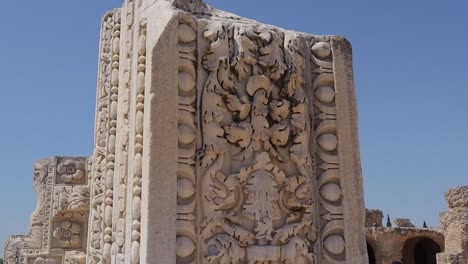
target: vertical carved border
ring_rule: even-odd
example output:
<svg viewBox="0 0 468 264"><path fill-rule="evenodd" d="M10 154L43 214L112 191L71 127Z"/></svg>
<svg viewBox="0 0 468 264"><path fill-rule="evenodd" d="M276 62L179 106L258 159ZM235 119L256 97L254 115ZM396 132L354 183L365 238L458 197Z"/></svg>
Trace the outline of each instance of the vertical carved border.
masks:
<svg viewBox="0 0 468 264"><path fill-rule="evenodd" d="M43 242L42 249L46 250L50 250L50 242L49 238L51 231L52 215L53 197L53 189L55 185L55 180L57 164L57 158L52 158L49 164L44 201L45 203L44 214L43 233L42 244Z"/></svg>
<svg viewBox="0 0 468 264"><path fill-rule="evenodd" d="M109 137L109 115L112 67L112 41L114 29L114 19L115 11L111 11L103 17L101 30L100 47L98 74L96 119L94 159L92 173L91 194L91 204L89 224L90 229L88 239L88 263L92 264L104 262L102 256L104 244L104 215L106 178L105 174L107 170L107 145Z"/></svg>
<svg viewBox="0 0 468 264"><path fill-rule="evenodd" d="M318 186L321 211L320 215L321 225L321 232L322 254L324 263L346 263L343 212L343 199L340 175L340 163L338 153L339 143L337 129L337 117L334 76L332 59L333 61L333 56L330 42L315 42L311 47L312 53L311 57L312 63L315 67L312 72L315 76L312 82L314 109L314 130L316 155L316 171Z"/></svg>
<svg viewBox="0 0 468 264"><path fill-rule="evenodd" d="M22 250L19 259L19 263L23 263L24 260L38 255L45 255L49 254L50 246L50 242L49 237L51 234L52 212L53 202L53 191L55 184L56 169L57 163L57 158L56 157L47 159L47 175L43 182L41 183L44 188L39 195L44 195L43 200L43 212L40 213L43 215L41 230L40 234L35 232L31 232L27 236L28 243L37 244L37 249L26 249ZM37 234L43 237L36 237Z"/></svg>
<svg viewBox="0 0 468 264"><path fill-rule="evenodd" d="M132 63L133 45L134 0L127 0L123 9L121 41L120 53L122 54L120 70L122 74L119 84L119 90L118 115L117 119L119 130L117 133L117 144L116 149L117 153L116 174L114 177L115 184L114 199L113 226L114 236L113 240L114 256L111 263L125 263L126 216L127 187L128 179L129 124L130 104Z"/></svg>
<svg viewBox="0 0 468 264"><path fill-rule="evenodd" d="M141 21L139 27L138 50L138 58L137 81L136 90L137 88L135 115L135 141L133 165L134 164L132 190L132 221L131 225L132 229L131 236L131 263L136 264L140 263L141 218L141 205L142 175L143 143L144 137L143 133L144 123L145 80L146 70L146 21Z"/></svg>
<svg viewBox="0 0 468 264"><path fill-rule="evenodd" d="M121 13L119 8L114 13L113 19L111 55L111 68L109 102L108 132L107 145L107 162L105 180L104 217L104 223L103 221L104 231L103 238L104 242L104 246L102 254L104 259L103 263L110 263L111 261L113 234L112 220L113 210L114 173L115 165L116 132L117 130L117 117L119 78L120 56L120 47Z"/></svg>
<svg viewBox="0 0 468 264"><path fill-rule="evenodd" d="M176 264L196 263L196 197L195 193L196 179L195 167L196 161L196 134L197 128L196 121L196 107L197 103L196 94L196 58L195 54L197 46L197 26L195 20L189 15L182 15L179 20L178 37L179 62L178 73L179 112L178 115L178 150L177 183L177 247L176 251L177 257Z"/></svg>

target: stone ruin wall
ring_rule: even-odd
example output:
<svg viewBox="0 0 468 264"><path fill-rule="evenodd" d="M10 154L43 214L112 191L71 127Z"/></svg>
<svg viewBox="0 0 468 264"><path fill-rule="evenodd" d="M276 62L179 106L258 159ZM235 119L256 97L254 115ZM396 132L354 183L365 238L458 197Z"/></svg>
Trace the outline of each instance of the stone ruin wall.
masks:
<svg viewBox="0 0 468 264"><path fill-rule="evenodd" d="M447 201L449 209L441 215L441 228L445 236L445 252L437 255L438 264L460 264L468 262L468 186L462 186L450 190L444 194Z"/></svg>
<svg viewBox="0 0 468 264"><path fill-rule="evenodd" d="M70 182L58 181L65 195L72 195L77 185L89 191L79 212L57 218L46 210L49 203L60 203L61 198L39 199L44 227L38 232L33 221L33 236L15 237L7 245L7 263L157 263L276 263L367 263L364 228L364 211L350 45L346 40L335 36L317 36L281 29L217 10L197 1L137 1L127 0L123 7L109 12L102 20L97 91L95 143L93 156L88 159L80 158L81 164L73 163L75 167L86 168L86 181L78 183L73 177ZM46 183L38 193L48 195L56 192L54 183ZM51 181L57 178L55 164L49 165ZM63 232L74 237L63 242Z"/></svg>

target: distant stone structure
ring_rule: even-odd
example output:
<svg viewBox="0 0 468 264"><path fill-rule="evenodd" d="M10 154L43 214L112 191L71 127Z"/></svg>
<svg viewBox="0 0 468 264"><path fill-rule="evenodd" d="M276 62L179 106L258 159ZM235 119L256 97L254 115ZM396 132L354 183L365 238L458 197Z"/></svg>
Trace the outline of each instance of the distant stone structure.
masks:
<svg viewBox="0 0 468 264"><path fill-rule="evenodd" d="M436 254L444 250L444 236L439 230L427 228L416 228L409 219L396 218L394 221L397 227L382 227L383 213L379 210L368 210L366 219L366 237L369 260L369 264L436 264Z"/></svg>
<svg viewBox="0 0 468 264"><path fill-rule="evenodd" d="M449 210L441 215L441 228L445 236L445 252L437 255L438 264L464 264L468 263L468 186L462 186L450 190L444 194L448 204Z"/></svg>
<svg viewBox="0 0 468 264"><path fill-rule="evenodd" d="M394 223L395 223L397 227L404 227L411 228L415 228L415 225L411 223L411 221L410 219L400 218L396 218L394 219Z"/></svg>
<svg viewBox="0 0 468 264"><path fill-rule="evenodd" d="M357 130L356 103L354 88L350 45L345 39L335 36L316 36L278 28L214 9L197 0L126 0L123 7L107 13L102 20L96 109L95 149L91 158L52 158L37 163L38 210L33 214L30 235L11 237L6 248L6 263L68 263L93 264L122 263L205 264L283 263L322 264L335 263L364 264L368 262L365 239L363 193Z"/></svg>
<svg viewBox="0 0 468 264"><path fill-rule="evenodd" d="M31 218L31 225L28 235L20 236L14 236L6 241L4 264L22 263L35 264L52 264L56 263L85 264L86 256L90 192L90 175L91 161L83 157L54 157L36 161L34 168L34 187L37 194L38 205Z"/></svg>

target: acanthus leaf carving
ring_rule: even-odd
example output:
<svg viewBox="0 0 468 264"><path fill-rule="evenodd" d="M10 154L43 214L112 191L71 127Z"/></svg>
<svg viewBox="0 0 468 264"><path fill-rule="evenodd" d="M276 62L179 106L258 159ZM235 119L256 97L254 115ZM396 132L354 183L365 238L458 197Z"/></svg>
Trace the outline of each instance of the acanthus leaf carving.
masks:
<svg viewBox="0 0 468 264"><path fill-rule="evenodd" d="M201 113L202 147L200 151L203 220L201 224L201 237L205 244L205 259L210 263L240 263L247 261L254 263L269 263L274 260L286 263L316 263L315 245L317 238L315 224L317 217L314 185L310 180L314 175L309 147L311 128L306 95L303 88L304 78L303 39L293 34L280 34L273 30L239 25L228 27L217 21L206 27L204 37L211 44L202 62L208 72L202 94ZM237 161L225 162L225 155ZM284 36L285 49L280 41ZM230 56L225 52L230 49ZM238 173L232 170L238 168Z"/></svg>

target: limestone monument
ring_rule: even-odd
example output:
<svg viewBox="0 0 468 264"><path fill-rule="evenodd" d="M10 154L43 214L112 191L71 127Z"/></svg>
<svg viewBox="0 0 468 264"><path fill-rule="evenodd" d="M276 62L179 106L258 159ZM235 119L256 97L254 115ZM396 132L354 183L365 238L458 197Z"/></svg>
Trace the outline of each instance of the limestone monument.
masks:
<svg viewBox="0 0 468 264"><path fill-rule="evenodd" d="M367 264L367 254L364 225L365 215L357 129L356 102L354 88L350 44L339 36L317 36L278 28L215 9L198 0L126 0L123 7L107 13L102 21L96 108L95 148L91 158L52 158L38 161L35 166L34 180L38 197L38 208L33 214L29 235L12 237L6 244L6 263L65 263L94 264L98 263L223 264L281 264Z"/></svg>

